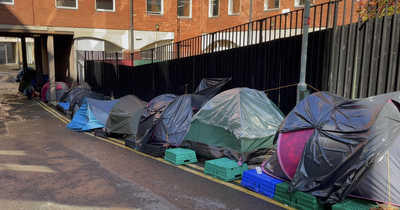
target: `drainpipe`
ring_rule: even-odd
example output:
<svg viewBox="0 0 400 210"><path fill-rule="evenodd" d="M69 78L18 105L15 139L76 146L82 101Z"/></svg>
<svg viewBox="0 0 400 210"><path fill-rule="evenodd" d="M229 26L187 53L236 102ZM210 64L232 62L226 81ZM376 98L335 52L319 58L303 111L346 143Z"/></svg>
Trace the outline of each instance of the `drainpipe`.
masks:
<svg viewBox="0 0 400 210"><path fill-rule="evenodd" d="M131 22L130 26L131 40L131 53L133 53L134 49L134 41L133 26L133 0L130 0L130 24Z"/></svg>

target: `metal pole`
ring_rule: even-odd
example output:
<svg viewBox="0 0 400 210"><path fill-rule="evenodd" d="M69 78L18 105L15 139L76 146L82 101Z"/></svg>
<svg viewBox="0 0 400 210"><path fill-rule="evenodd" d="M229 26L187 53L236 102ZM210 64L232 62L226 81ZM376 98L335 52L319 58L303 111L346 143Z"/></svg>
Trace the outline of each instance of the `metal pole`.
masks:
<svg viewBox="0 0 400 210"><path fill-rule="evenodd" d="M131 53L133 53L134 49L134 41L133 26L133 0L130 0L130 24L131 22L130 26L131 42Z"/></svg>
<svg viewBox="0 0 400 210"><path fill-rule="evenodd" d="M303 30L302 49L301 60L300 77L300 81L297 87L297 94L296 103L299 103L305 96L305 92L307 88L307 86L305 82L306 70L307 57L308 41L309 18L310 8L310 0L305 0L304 16L303 23Z"/></svg>
<svg viewBox="0 0 400 210"><path fill-rule="evenodd" d="M251 23L252 19L252 0L250 0L250 4L249 17L248 32L248 40L247 45L251 45L249 44L251 39L252 33Z"/></svg>

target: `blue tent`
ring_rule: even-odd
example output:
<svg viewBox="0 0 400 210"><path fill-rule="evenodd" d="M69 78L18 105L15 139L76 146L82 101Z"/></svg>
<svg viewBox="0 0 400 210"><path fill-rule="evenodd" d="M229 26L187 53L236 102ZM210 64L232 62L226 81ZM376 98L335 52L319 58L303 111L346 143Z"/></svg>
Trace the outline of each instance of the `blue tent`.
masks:
<svg viewBox="0 0 400 210"><path fill-rule="evenodd" d="M92 129L101 128L105 127L109 114L113 107L119 100L98 100L89 98L85 98L83 103L71 121L65 128L76 131L88 131Z"/></svg>

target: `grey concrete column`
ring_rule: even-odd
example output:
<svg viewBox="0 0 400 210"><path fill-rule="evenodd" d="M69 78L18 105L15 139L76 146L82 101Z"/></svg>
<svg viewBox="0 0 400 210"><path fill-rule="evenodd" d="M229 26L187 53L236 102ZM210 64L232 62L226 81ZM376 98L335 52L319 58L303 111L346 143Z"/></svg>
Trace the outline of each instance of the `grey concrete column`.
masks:
<svg viewBox="0 0 400 210"><path fill-rule="evenodd" d="M69 61L70 75L71 79L76 83L78 78L77 75L76 65L75 64L76 60L75 57L76 59L74 40L72 40L71 43L71 50L69 56Z"/></svg>
<svg viewBox="0 0 400 210"><path fill-rule="evenodd" d="M47 46L47 37L42 37L41 45L41 49L42 57L41 55L42 60L42 64L43 72L44 75L49 75L48 57ZM47 82L45 81L44 81L43 85Z"/></svg>
<svg viewBox="0 0 400 210"><path fill-rule="evenodd" d="M54 39L53 35L49 35L47 39L47 52L49 72L50 88L50 102L54 104L56 103L56 94L55 75L55 69L54 50Z"/></svg>
<svg viewBox="0 0 400 210"><path fill-rule="evenodd" d="M34 50L36 73L37 84L41 84L43 86L45 81L43 81L43 76L42 51L42 38L40 37L35 37L34 40Z"/></svg>

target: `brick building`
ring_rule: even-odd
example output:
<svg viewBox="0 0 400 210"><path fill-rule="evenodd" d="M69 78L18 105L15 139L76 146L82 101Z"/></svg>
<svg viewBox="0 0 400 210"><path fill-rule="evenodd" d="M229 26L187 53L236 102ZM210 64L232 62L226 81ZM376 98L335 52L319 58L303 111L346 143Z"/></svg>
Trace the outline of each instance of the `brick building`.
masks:
<svg viewBox="0 0 400 210"><path fill-rule="evenodd" d="M33 60L43 74L50 74L53 70L57 80L70 81L74 80L78 77L76 69L80 67L76 61L76 50L99 51L138 51L168 44L175 41L179 41L224 29L234 26L247 23L251 20L255 20L280 14L285 10L291 11L304 7L304 0L179 0L173 1L163 0L15 0L0 0L0 63L6 63L14 60L9 57L15 55L19 48L15 40L8 37L18 37L22 44L21 53L22 57L26 56L25 45L33 40L32 47L34 56ZM131 1L133 5L133 34L131 34ZM318 4L327 0L312 0L311 4ZM250 9L250 1L252 1L252 6ZM48 55L54 53L53 57ZM50 60L54 57L54 62Z"/></svg>

